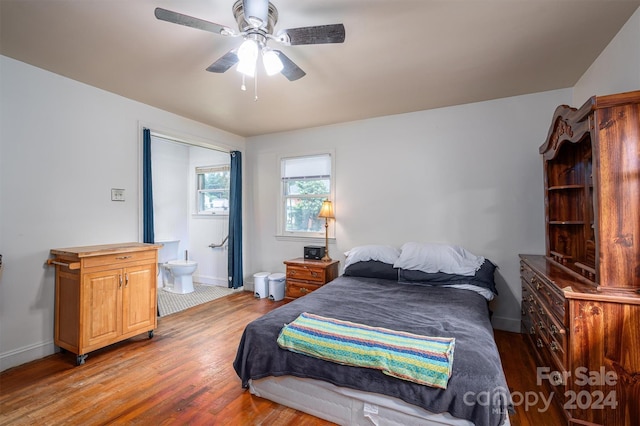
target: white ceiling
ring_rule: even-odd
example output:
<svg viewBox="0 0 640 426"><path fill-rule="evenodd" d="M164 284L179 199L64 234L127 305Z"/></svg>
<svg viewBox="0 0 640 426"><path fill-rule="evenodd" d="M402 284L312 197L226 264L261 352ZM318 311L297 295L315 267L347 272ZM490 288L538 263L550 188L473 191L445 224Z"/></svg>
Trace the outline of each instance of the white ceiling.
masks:
<svg viewBox="0 0 640 426"><path fill-rule="evenodd" d="M223 74L210 73L204 69L241 41L155 19L154 7L161 7L237 29L231 9L235 0L0 0L0 52L4 55L120 95L223 129L244 137L512 96L573 86L639 6L639 0L272 0L280 15L275 30L312 25L343 23L347 31L345 44L278 47L308 74L292 83L283 76L258 75L258 101L254 101L252 80L246 92L240 91L241 76L234 68Z"/></svg>

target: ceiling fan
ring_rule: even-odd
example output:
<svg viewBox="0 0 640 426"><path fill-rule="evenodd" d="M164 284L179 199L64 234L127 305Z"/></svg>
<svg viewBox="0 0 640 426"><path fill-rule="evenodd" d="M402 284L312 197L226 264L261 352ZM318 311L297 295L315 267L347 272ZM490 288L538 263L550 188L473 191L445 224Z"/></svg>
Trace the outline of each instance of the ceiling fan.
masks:
<svg viewBox="0 0 640 426"><path fill-rule="evenodd" d="M268 41L272 40L286 46L334 43L343 43L345 39L345 29L343 24L335 24L303 27L281 30L274 35L273 31L278 19L278 12L275 6L267 0L237 0L232 7L233 14L238 25L238 31L218 24L161 8L155 8L155 15L157 19L207 31L224 36L235 37L243 37L244 41L238 48L232 49L208 67L207 71L218 73L223 73L238 63L237 70L243 74L251 77L255 75L258 56L262 55L263 64L268 75L282 73L289 81L296 81L307 74L281 51L273 49L267 46Z"/></svg>

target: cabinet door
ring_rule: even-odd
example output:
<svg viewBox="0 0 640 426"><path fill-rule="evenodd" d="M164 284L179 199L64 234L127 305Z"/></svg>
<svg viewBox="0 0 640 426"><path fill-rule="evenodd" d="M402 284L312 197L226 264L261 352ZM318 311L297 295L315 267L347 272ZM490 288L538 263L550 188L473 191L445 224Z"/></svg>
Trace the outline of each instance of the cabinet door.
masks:
<svg viewBox="0 0 640 426"><path fill-rule="evenodd" d="M145 265L125 268L124 273L123 300L122 313L122 332L125 334L139 330L150 330L155 328L156 314L156 263Z"/></svg>
<svg viewBox="0 0 640 426"><path fill-rule="evenodd" d="M121 334L121 317L120 313L123 278L121 269L84 274L83 279L83 290L81 307L83 322L81 328L83 336L80 352L85 353L85 349L92 346L103 344L116 338Z"/></svg>

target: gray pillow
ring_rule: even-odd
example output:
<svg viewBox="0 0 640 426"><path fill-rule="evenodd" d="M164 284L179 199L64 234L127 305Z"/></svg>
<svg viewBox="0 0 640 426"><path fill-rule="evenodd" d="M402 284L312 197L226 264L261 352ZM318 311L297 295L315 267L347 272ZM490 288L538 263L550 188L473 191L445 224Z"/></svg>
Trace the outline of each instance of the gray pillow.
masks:
<svg viewBox="0 0 640 426"><path fill-rule="evenodd" d="M387 279L398 282L398 269L394 268L392 264L386 263L379 261L370 260L368 261L363 261L354 263L345 268L344 276Z"/></svg>

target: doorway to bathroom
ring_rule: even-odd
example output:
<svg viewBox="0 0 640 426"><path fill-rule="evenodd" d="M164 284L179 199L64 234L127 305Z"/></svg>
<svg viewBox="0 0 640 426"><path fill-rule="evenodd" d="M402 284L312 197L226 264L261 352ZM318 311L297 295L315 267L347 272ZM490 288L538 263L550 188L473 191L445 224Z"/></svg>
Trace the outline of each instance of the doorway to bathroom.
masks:
<svg viewBox="0 0 640 426"><path fill-rule="evenodd" d="M226 242L229 227L228 204L229 182L224 177L230 166L230 154L224 151L205 147L151 132L151 156L154 234L156 243L171 243L166 246L176 247L169 256L181 261L188 260L198 265L192 277L195 293L217 294L210 286L228 288L228 254ZM187 299L209 301L206 297L201 298L190 292L191 296L173 291L173 278L167 267L159 266L158 286L163 298L175 298L177 303L182 303Z"/></svg>

